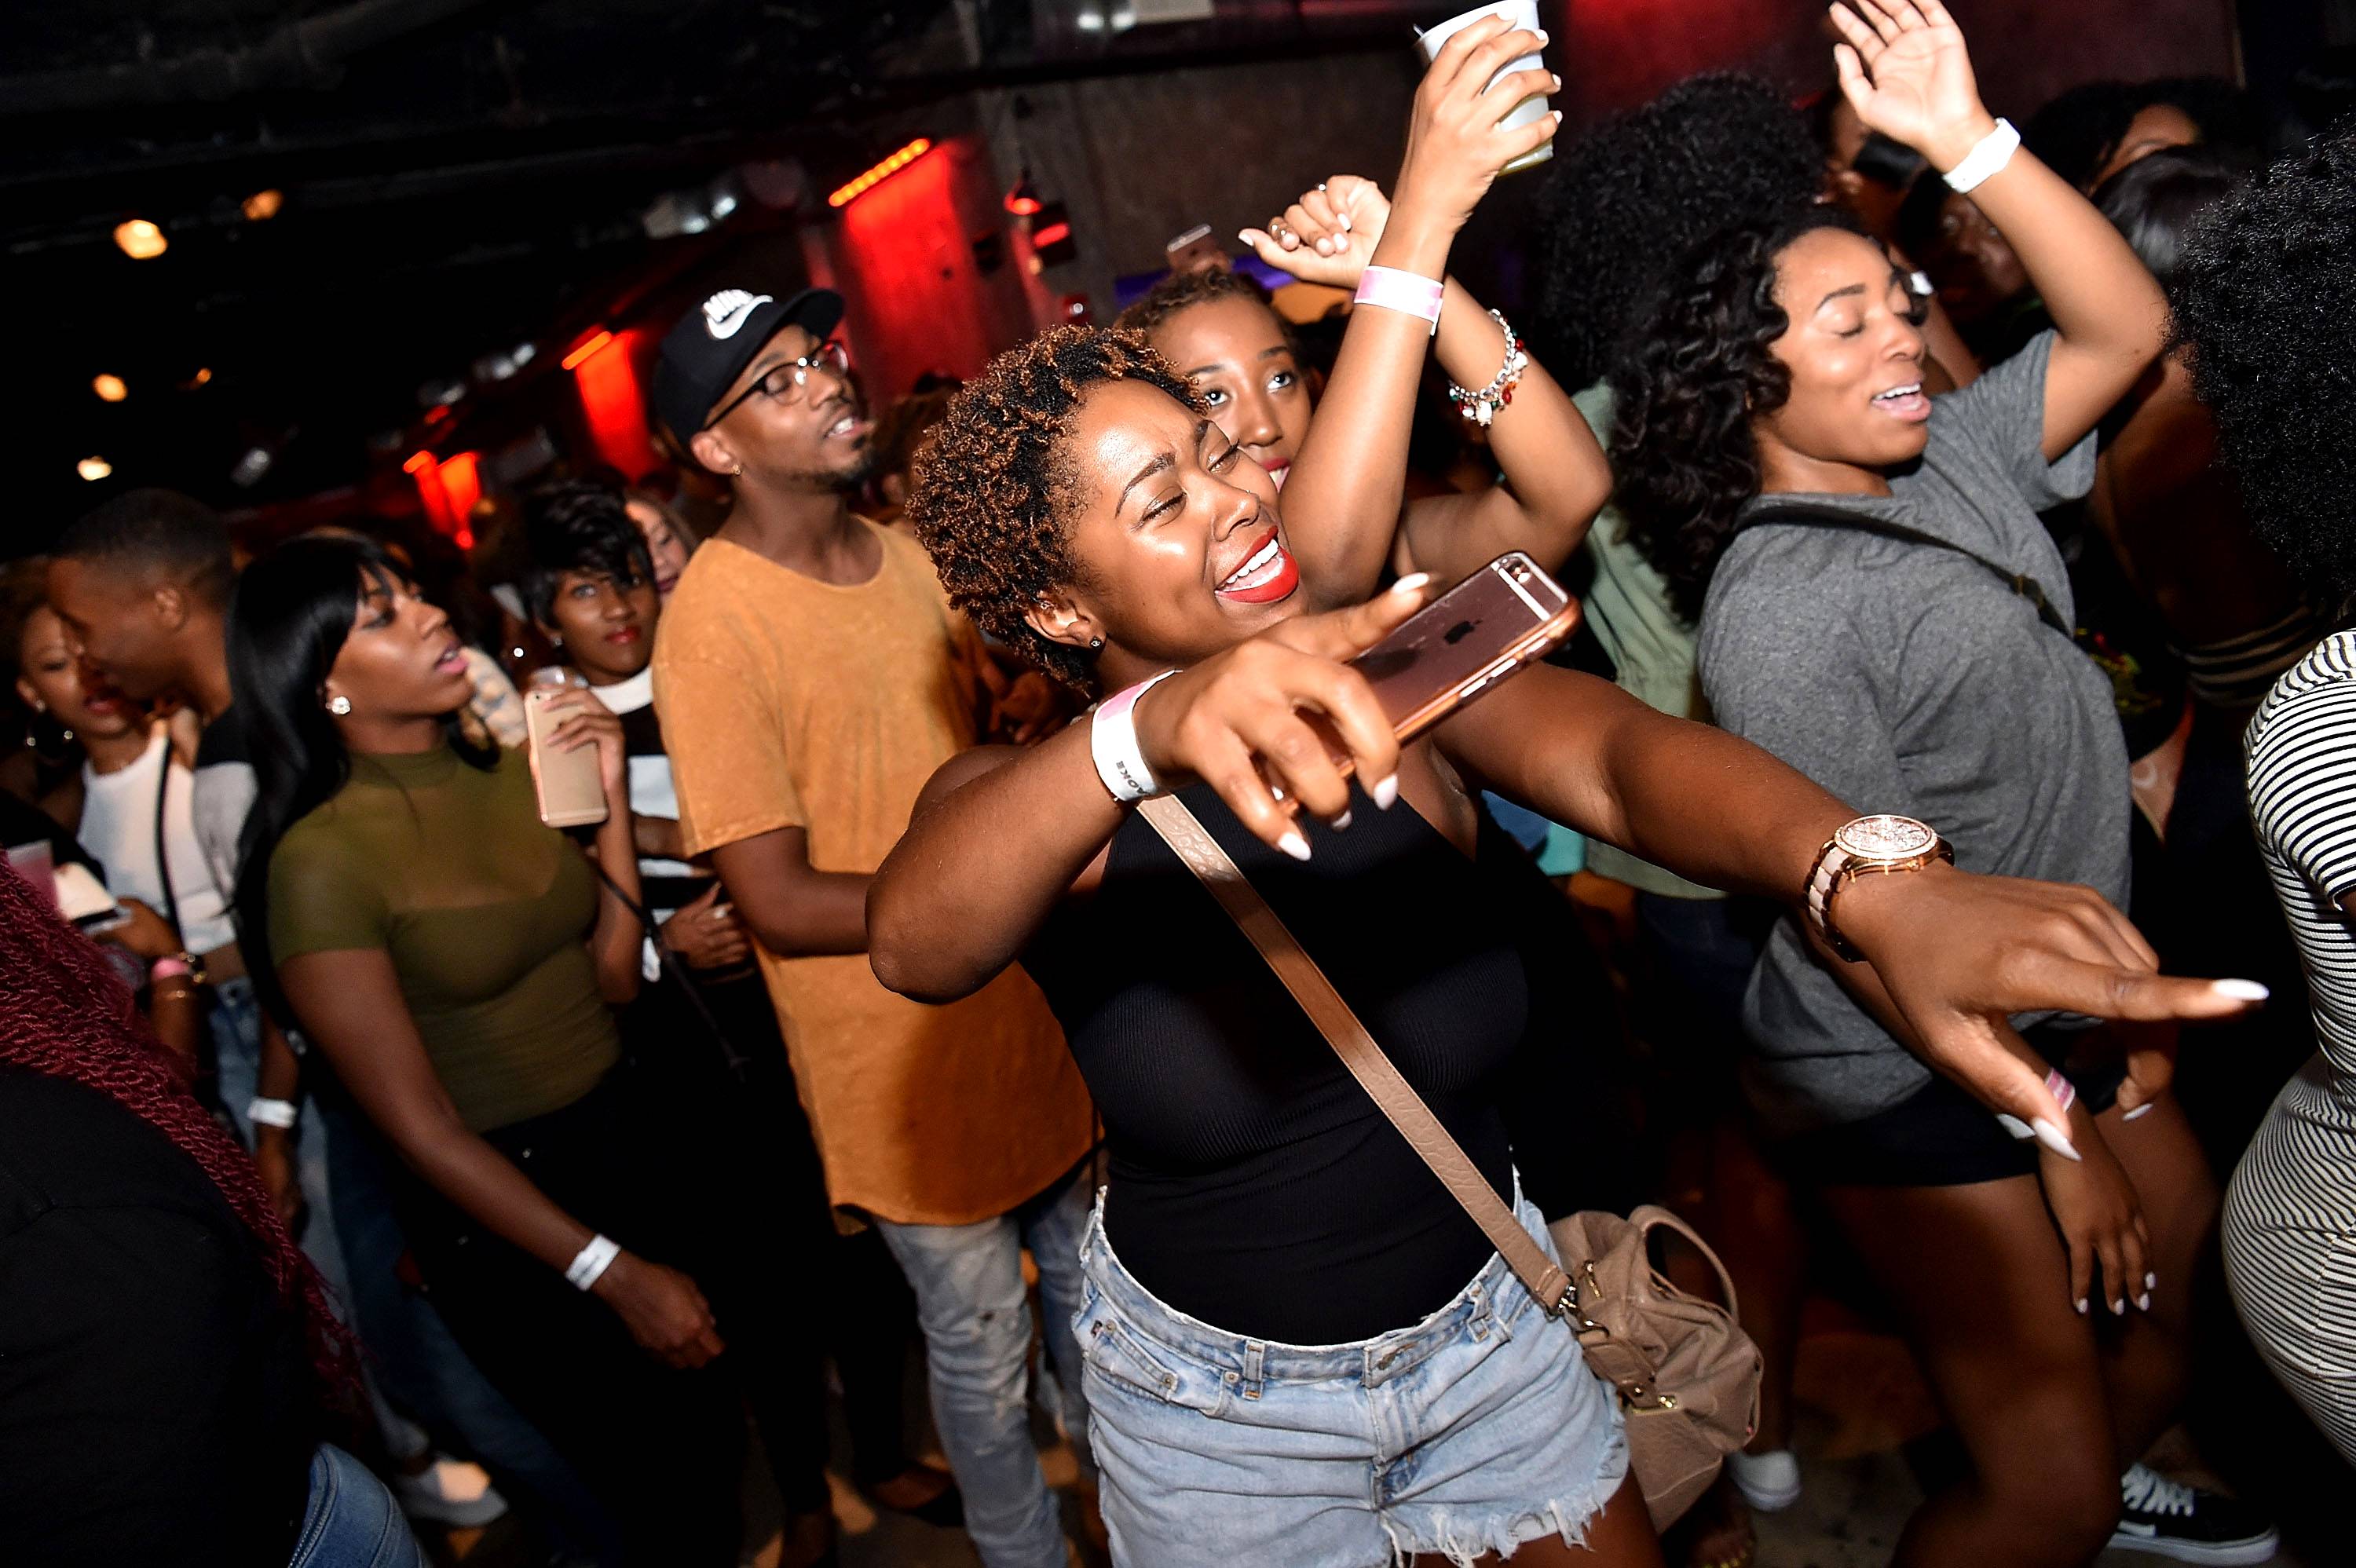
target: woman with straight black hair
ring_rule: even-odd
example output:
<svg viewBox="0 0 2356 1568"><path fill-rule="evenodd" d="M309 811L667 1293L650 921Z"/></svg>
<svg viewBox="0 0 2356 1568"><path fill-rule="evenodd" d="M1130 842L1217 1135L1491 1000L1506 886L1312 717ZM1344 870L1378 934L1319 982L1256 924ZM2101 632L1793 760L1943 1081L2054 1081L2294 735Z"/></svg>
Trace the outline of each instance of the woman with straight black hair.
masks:
<svg viewBox="0 0 2356 1568"><path fill-rule="evenodd" d="M742 1422L719 1328L687 1265L725 1256L699 1181L692 1131L648 1103L626 1065L609 1005L633 996L639 979L638 885L619 722L583 690L556 697L552 748L595 747L609 812L587 852L539 820L529 763L463 723L470 684L456 635L381 551L348 536L297 539L254 563L239 586L229 629L232 688L251 736L259 796L245 833L238 903L257 973L406 1168L397 1206L429 1294L470 1356L573 1462L621 1526L621 1563L733 1563Z"/></svg>

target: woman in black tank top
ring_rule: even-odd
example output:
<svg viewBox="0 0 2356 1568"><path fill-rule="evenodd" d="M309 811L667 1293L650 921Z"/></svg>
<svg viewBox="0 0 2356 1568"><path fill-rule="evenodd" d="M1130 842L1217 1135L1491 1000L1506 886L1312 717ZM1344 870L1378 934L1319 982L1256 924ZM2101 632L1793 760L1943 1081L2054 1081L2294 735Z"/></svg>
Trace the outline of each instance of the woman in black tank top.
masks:
<svg viewBox="0 0 2356 1568"><path fill-rule="evenodd" d="M1205 892L1100 774L1086 723L1028 751L979 748L942 768L869 892L870 960L886 986L926 1001L966 996L1020 959L1047 990L1101 1107L1115 1160L1079 1325L1116 1560L1163 1565L1278 1562L1361 1568L1401 1552L1542 1563L1655 1563L1659 1550L1570 1334L1545 1319ZM1665 718L1595 677L1544 666L1528 669L1402 749L1348 659L1378 641L1429 596L1422 573L1366 602L1390 546L1355 520L1394 517L1427 323L1398 308L1355 312L1329 392L1283 493L1217 429L1189 383L1133 335L1065 327L1004 355L959 395L918 470L909 514L958 608L1076 687L1123 693L1135 729L1128 769L1181 791L1503 1195L1514 1189L1499 1071L1525 1037L1565 1038L1539 1002L1561 912L1481 816L1483 786L1708 886L1796 902L1814 862L1854 811L1756 748L1710 728ZM2067 1125L2005 1015L2033 1010L2219 1017L2249 1005L2201 982L2157 977L2125 918L2088 892L1935 869L1861 880L1838 895L1838 928L1864 961L1836 965L1873 1008L1995 1109ZM1420 279L1442 278L1451 235L1514 148L1479 88L1536 40L1484 22L1445 46L1420 91L1395 207L1355 208L1344 229L1321 187L1286 214L1292 229ZM1553 387L1534 365L1491 432L1503 443ZM1583 427L1558 459L1587 473L1590 513L1609 484ZM1460 577L1514 543L1467 529L1462 560L1424 563ZM1299 713L1322 711L1351 752L1346 779ZM1564 1137L1609 1113L1556 1104ZM1388 486L1389 505L1366 506L1370 472Z"/></svg>

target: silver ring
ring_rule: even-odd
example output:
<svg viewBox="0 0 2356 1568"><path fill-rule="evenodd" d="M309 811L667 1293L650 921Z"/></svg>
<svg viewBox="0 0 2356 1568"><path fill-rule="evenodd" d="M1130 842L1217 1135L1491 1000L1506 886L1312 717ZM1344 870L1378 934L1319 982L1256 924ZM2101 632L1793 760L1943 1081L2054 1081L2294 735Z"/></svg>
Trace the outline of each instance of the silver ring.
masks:
<svg viewBox="0 0 2356 1568"><path fill-rule="evenodd" d="M1326 192L1327 187L1326 182L1320 182L1315 188L1317 192L1322 193Z"/></svg>

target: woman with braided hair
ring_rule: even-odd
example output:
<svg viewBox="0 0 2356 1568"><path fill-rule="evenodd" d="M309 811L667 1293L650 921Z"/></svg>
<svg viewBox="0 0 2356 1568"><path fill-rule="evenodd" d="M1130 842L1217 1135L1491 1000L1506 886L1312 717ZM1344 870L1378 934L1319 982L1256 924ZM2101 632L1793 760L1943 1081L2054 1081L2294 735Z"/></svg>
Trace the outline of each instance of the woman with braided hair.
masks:
<svg viewBox="0 0 2356 1568"><path fill-rule="evenodd" d="M419 1551L390 1492L359 1461L324 1439L354 1426L359 1393L352 1347L329 1310L316 1272L293 1243L250 1160L191 1094L184 1064L159 1044L125 986L89 940L60 921L14 869L0 869L0 1533L11 1560L48 1563L170 1563L205 1568L423 1568Z"/></svg>
<svg viewBox="0 0 2356 1568"><path fill-rule="evenodd" d="M2166 314L2157 284L2114 228L1982 106L1962 35L1938 0L1852 0L1833 7L1841 87L1865 125L1913 148L2003 231L2040 293L2056 327L1958 392L1926 396L1920 303L1890 255L1838 214L1809 208L1717 238L1687 257L1622 378L1613 455L1635 534L1698 629L1700 680L1717 720L1834 792L1947 826L1958 864L1975 871L2075 884L2123 903L2128 890L2129 772L2109 679L2080 648L2063 560L2036 513L2084 494L2094 474L2093 431L2158 354ZM2169 1082L2174 1036L2040 1014L2019 1021L2067 1115L2073 1153L1991 1119L1972 1097L1924 1070L1908 1038L1826 972L1806 933L1787 920L1774 931L1745 996L1746 1089L1780 1165L1818 1193L1892 1304L1970 1461L1912 1518L1896 1553L1903 1564L2082 1564L2110 1543L2206 1563L2264 1562L2276 1537L2236 1502L2166 1481L2136 1461L2174 1418L2184 1391L2197 1258L2216 1211L2217 1190Z"/></svg>
<svg viewBox="0 0 2356 1568"><path fill-rule="evenodd" d="M1350 659L1419 608L1430 584L1413 574L1374 601L1296 562L1277 487L1216 425L1187 379L1134 335L1064 328L1005 354L958 395L919 469L910 516L958 607L1071 684L1108 696L1094 717L1031 749L976 748L938 772L867 896L870 963L885 986L928 1002L970 995L1019 959L1055 1007L1107 1128L1112 1175L1087 1237L1078 1333L1115 1563L1165 1568L1370 1568L1393 1562L1659 1564L1661 1552L1633 1482L1617 1402L1446 1189L1365 1096L1248 944L1131 805L1175 791L1326 973L1505 1204L1517 1196L1498 1072L1526 1040L1565 1039L1547 985L1568 912L1479 808L1480 785L1715 885L1792 902L1852 823L1851 808L1746 742L1659 713L1592 677L1530 668L1403 748ZM2055 1008L2158 1017L2231 1015L2250 1005L2237 989L2158 976L2125 918L2089 891L1959 874L1927 857L1919 874L1869 877L1837 893L1844 976L1931 1058L2066 1150L2065 1115L2004 1022L2010 1011ZM1374 366L1355 456L1391 485L1403 474L1408 419L1452 237L1495 172L1534 140L1497 123L1537 82L1498 71L1537 40L1488 20L1451 37L1425 80L1376 265L1422 283L1354 315L1342 350ZM1302 719L1320 712L1348 748L1353 784Z"/></svg>

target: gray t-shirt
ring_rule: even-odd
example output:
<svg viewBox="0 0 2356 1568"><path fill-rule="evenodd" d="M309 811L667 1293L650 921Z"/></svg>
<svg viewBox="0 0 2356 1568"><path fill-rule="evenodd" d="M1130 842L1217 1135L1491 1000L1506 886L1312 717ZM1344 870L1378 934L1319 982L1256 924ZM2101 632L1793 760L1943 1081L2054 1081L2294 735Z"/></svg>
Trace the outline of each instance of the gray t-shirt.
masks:
<svg viewBox="0 0 2356 1568"><path fill-rule="evenodd" d="M1964 869L2088 885L2123 907L2128 891L2129 766L2107 679L2083 652L1991 571L1953 549L1833 527L1762 523L1738 535L1715 571L1698 640L1703 687L1720 726L1762 746L1860 810L1916 816L1944 833ZM1781 496L1764 499L1896 523L1954 543L2037 581L2065 623L2075 624L2064 564L2036 512L2086 493L2095 470L2093 437L2051 464L2040 452L2050 333L1965 389L1935 399L1923 458L1890 480L1890 496ZM1746 997L1751 1097L1771 1130L1787 1134L1859 1120L1895 1104L1929 1082L1929 1070L1868 1016L1810 953L1789 918L1776 929Z"/></svg>

